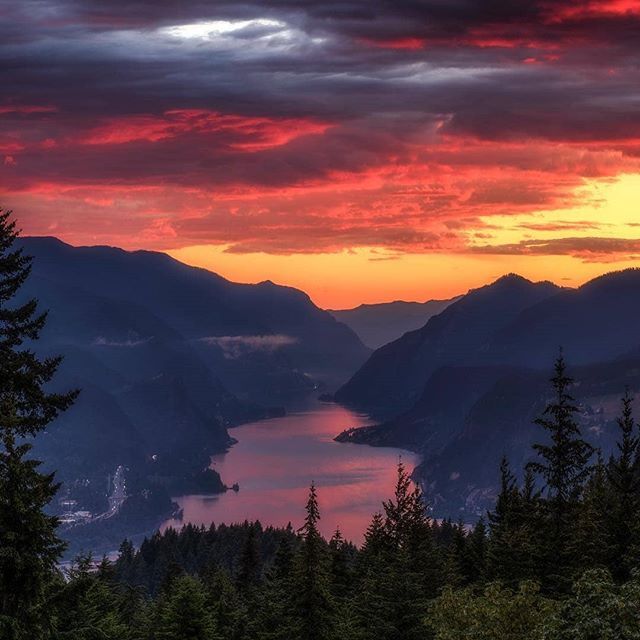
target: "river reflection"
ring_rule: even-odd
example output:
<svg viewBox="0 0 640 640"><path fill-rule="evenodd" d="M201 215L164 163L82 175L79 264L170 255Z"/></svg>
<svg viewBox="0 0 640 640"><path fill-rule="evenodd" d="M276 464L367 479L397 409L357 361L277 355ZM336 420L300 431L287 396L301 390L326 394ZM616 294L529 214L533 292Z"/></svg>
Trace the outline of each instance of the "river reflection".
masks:
<svg viewBox="0 0 640 640"><path fill-rule="evenodd" d="M336 405L326 404L280 418L251 423L234 429L231 433L239 442L227 453L212 457L212 464L227 485L239 484L240 492L229 491L217 496L184 496L176 498L183 510L183 522L171 520L163 524L163 529L189 522L196 524L225 523L259 520L265 525L286 526L290 521L295 528L302 524L308 487L312 480L317 484L321 513L321 530L325 536L330 536L338 525L345 537L360 544L372 514L381 508L381 502L393 493L397 464L400 454L408 469L412 469L418 461L416 454L392 448L377 448L361 445L334 442L333 437L345 428L366 424L367 418Z"/></svg>

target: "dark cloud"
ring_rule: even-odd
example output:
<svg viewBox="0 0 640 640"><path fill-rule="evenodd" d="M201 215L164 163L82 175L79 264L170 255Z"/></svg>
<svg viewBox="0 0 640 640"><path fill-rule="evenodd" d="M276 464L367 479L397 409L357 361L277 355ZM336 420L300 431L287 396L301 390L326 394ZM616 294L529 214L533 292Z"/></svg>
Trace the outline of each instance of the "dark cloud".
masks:
<svg viewBox="0 0 640 640"><path fill-rule="evenodd" d="M635 259L640 253L640 238L584 237L568 237L564 238L524 240L514 244L485 245L472 247L471 252L495 255L571 255L590 262L608 262L612 260L629 259Z"/></svg>
<svg viewBox="0 0 640 640"><path fill-rule="evenodd" d="M186 0L27 0L0 6L0 49L3 96L0 100L0 176L10 203L28 204L34 231L50 224L73 225L47 209L46 198L64 198L72 212L82 210L106 236L113 232L99 202L122 201L124 190L136 188L136 201L126 213L130 232L154 234L165 228L167 241L179 245L194 239L229 242L240 252L263 245L274 251L303 250L330 246L335 238L345 246L372 243L415 250L447 244L446 229L459 229L488 212L505 214L571 203L575 189L585 177L609 176L637 169L639 158L640 12L611 1L369 0L321 3L309 0L220 1ZM237 210L248 215L253 232L244 240L232 229ZM266 238L278 228L278 240Z"/></svg>

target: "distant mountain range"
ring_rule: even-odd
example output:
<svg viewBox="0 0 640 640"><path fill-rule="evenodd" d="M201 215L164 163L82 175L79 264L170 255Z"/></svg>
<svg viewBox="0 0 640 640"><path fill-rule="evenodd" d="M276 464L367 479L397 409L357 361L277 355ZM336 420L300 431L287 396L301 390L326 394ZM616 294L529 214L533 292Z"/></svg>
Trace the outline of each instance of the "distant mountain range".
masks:
<svg viewBox="0 0 640 640"><path fill-rule="evenodd" d="M447 300L431 300L423 303L415 302L396 301L388 303L372 304L363 304L355 308L342 310L329 310L336 319L350 327L361 339L366 346L376 349L398 338L407 332L419 329L433 316L438 314L460 297L455 297Z"/></svg>
<svg viewBox="0 0 640 640"><path fill-rule="evenodd" d="M548 380L553 362L561 345L577 383L573 393L581 404L583 425L588 436L606 452L612 445L618 400L627 384L634 391L640 390L640 270L629 270L601 276L576 289L562 289L548 282L534 283L515 275L508 275L485 287L472 291L429 320L424 326L375 351L369 359L335 395L336 400L379 415L382 419L378 425L341 433L339 440L390 446L405 447L422 453L425 459L416 472L440 514L481 514L495 495L499 457L506 452L517 467L530 453L530 442L543 436L532 421L548 399Z"/></svg>
<svg viewBox="0 0 640 640"><path fill-rule="evenodd" d="M222 451L232 442L227 427L271 414L270 408L344 379L367 358L370 352L352 330L313 304L305 292L267 282L254 285L236 284L208 271L190 267L160 253L142 251L130 252L108 247L73 247L53 238L24 238L19 241L26 254L34 257L32 273L21 293L23 299L37 297L41 309L49 309L48 323L36 348L44 353L65 355L56 386L82 388L77 404L36 441L36 451L58 475L72 495L99 502L105 491L107 477L119 464L129 467L130 487L144 488L150 481L174 493L202 487L201 471L207 466L209 454ZM220 489L219 479L210 486Z"/></svg>

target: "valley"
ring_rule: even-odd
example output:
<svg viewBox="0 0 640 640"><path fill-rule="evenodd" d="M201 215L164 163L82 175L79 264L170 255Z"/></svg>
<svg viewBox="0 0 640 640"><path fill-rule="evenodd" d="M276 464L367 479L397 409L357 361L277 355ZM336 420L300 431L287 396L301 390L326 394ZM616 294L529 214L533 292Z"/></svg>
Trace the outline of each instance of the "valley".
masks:
<svg viewBox="0 0 640 640"><path fill-rule="evenodd" d="M389 474L402 451L435 516L475 520L493 506L498 488L495 470L503 453L521 466L526 464L535 432L533 419L545 404L549 367L561 344L574 370L581 422L590 443L608 455L614 444L615 420L611 410L625 387L640 391L640 339L634 319L639 313L640 271L612 272L574 290L509 274L457 298L420 304L399 302L330 312L319 309L304 292L267 281L254 285L238 284L154 252L128 252L108 247L72 247L52 238L24 238L21 245L36 261L22 297L35 296L51 314L38 348L41 354L65 354L56 383L59 389L77 388L82 391L74 406L35 441L35 451L63 485L53 511L69 521L70 554L82 548L111 549L123 536L142 536L160 526L256 519L279 526L294 523L305 488L312 479L332 490L325 493L326 532L339 525L357 541L368 518L389 490ZM104 488L114 469L126 469L127 492L117 496ZM382 335L392 340L372 351Z"/></svg>

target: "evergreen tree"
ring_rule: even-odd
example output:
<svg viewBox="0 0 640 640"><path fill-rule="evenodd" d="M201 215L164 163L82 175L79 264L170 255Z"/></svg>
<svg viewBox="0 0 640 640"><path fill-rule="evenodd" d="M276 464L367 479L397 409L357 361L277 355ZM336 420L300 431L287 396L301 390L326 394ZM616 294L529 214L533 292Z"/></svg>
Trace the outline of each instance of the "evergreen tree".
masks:
<svg viewBox="0 0 640 640"><path fill-rule="evenodd" d="M202 580L207 591L211 612L213 616L218 634L225 640L239 640L244 636L244 632L247 622L247 608L229 575L225 570L217 566L211 566L205 573Z"/></svg>
<svg viewBox="0 0 640 640"><path fill-rule="evenodd" d="M354 610L352 594L355 585L354 581L353 562L357 550L354 546L346 542L339 528L337 528L329 542L330 562L330 589L334 604L334 640L346 640L354 637L357 625L357 618Z"/></svg>
<svg viewBox="0 0 640 640"><path fill-rule="evenodd" d="M393 624L389 614L393 591L391 577L393 553L390 538L386 529L383 515L378 512L373 515L372 520L365 533L364 543L357 562L357 585L353 606L358 638L362 640L377 640L391 637L394 631Z"/></svg>
<svg viewBox="0 0 640 640"><path fill-rule="evenodd" d="M108 563L102 562L95 571L91 555L84 555L79 557L68 572L67 582L58 586L54 600L55 624L54 638L67 638L78 640L103 638L107 640L119 640L127 635L127 625L122 614L121 601L115 585L112 580L112 570Z"/></svg>
<svg viewBox="0 0 640 640"><path fill-rule="evenodd" d="M457 587L468 585L467 575L465 570L467 551L467 539L463 523L461 522L453 526L452 539L447 549L446 560L446 584Z"/></svg>
<svg viewBox="0 0 640 640"><path fill-rule="evenodd" d="M297 630L296 637L302 640L328 640L333 638L333 604L330 592L328 561L326 544L319 531L318 526L320 515L315 484L311 483L306 508L305 522L299 531L303 538L296 558L294 588L294 604L297 621Z"/></svg>
<svg viewBox="0 0 640 640"><path fill-rule="evenodd" d="M525 471L525 477L522 489L519 489L506 457L503 457L500 467L500 491L494 510L488 514L490 536L487 542L486 557L486 570L488 579L499 580L514 587L522 580L529 580L537 578L544 544L540 530L542 518L540 506L540 494L536 491L532 470Z"/></svg>
<svg viewBox="0 0 640 640"><path fill-rule="evenodd" d="M157 612L157 622L155 632L156 640L218 640L213 614L209 605L207 593L201 581L191 576L184 575L174 579L167 592L159 600Z"/></svg>
<svg viewBox="0 0 640 640"><path fill-rule="evenodd" d="M596 464L592 467L591 472L584 489L582 499L577 510L575 531L572 541L572 552L576 559L576 568L579 572L596 567L606 568L611 562L613 549L609 525L607 521L610 515L611 499L611 492L607 480L605 467L599 454Z"/></svg>
<svg viewBox="0 0 640 640"><path fill-rule="evenodd" d="M436 595L441 584L443 571L433 540L433 534L421 490L418 486L413 487L409 475L399 461L394 498L383 503L385 515L384 524L384 535L372 531L379 539L381 550L377 564L378 577L369 575L369 589L366 595L375 602L378 610L376 618L380 626L368 626L369 637L376 636L391 640L423 638L426 631L425 621L429 599ZM372 534L367 544L373 541Z"/></svg>
<svg viewBox="0 0 640 640"><path fill-rule="evenodd" d="M379 511L372 516L372 520L368 527L364 537L364 544L362 550L362 555L364 559L370 561L379 556L389 552L390 548L390 541L386 531L383 516Z"/></svg>
<svg viewBox="0 0 640 640"><path fill-rule="evenodd" d="M44 513L44 509L58 490L53 474L44 474L39 471L40 462L29 458L31 444L23 439L34 436L45 429L47 425L72 404L77 393L56 394L45 390L60 364L61 358L40 358L29 348L28 343L37 340L46 320L46 313L38 313L35 299L15 306L14 300L29 274L31 259L14 246L18 233L9 211L0 212L0 636L7 639L38 638L50 624L51 610L46 605L47 591L56 574L56 563L64 547L56 535L57 519Z"/></svg>
<svg viewBox="0 0 640 640"><path fill-rule="evenodd" d="M261 556L256 531L257 523L247 524L247 533L240 557L237 578L237 584L240 591L245 594L258 585L261 577Z"/></svg>
<svg viewBox="0 0 640 640"><path fill-rule="evenodd" d="M272 566L267 570L264 583L255 605L254 614L249 623L247 637L259 640L289 640L295 636L296 630L293 617L295 599L293 574L294 564L294 554L288 538L282 538L277 549Z"/></svg>
<svg viewBox="0 0 640 640"><path fill-rule="evenodd" d="M330 559L330 564L331 590L335 599L343 599L347 597L351 591L353 578L351 565L355 548L346 542L339 528L337 528L329 543Z"/></svg>
<svg viewBox="0 0 640 640"><path fill-rule="evenodd" d="M632 405L633 399L627 389L622 400L622 413L617 421L620 433L620 438L617 444L617 455L612 456L607 466L607 477L610 489L610 504L606 516L603 520L604 530L611 546L610 553L611 560L610 567L615 580L623 581L628 579L632 568L637 564L638 559L634 533L640 519L640 469L639 442L633 417Z"/></svg>
<svg viewBox="0 0 640 640"><path fill-rule="evenodd" d="M500 464L500 489L494 510L488 514L490 533L490 538L487 555L488 568L491 578L499 580L513 586L525 577L522 565L523 555L527 551L522 546L527 533L524 529L525 523L520 502L520 496L515 477L507 459L504 455Z"/></svg>
<svg viewBox="0 0 640 640"><path fill-rule="evenodd" d="M568 391L574 380L567 376L565 363L561 352L555 364L555 372L551 380L554 391L554 399L535 422L547 432L550 438L550 444L534 444L533 448L538 455L538 460L528 463L527 468L540 475L545 483L545 519L544 523L546 536L544 561L542 571L549 585L566 587L577 562L572 543L579 500L590 471L589 462L594 450L582 437L576 418L578 407Z"/></svg>
<svg viewBox="0 0 640 640"><path fill-rule="evenodd" d="M463 566L465 578L468 584L477 584L481 583L485 580L487 572L487 528L483 518L480 518L467 538L467 543L465 549L464 562Z"/></svg>

